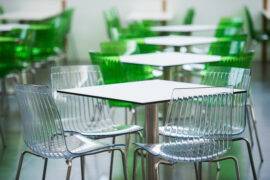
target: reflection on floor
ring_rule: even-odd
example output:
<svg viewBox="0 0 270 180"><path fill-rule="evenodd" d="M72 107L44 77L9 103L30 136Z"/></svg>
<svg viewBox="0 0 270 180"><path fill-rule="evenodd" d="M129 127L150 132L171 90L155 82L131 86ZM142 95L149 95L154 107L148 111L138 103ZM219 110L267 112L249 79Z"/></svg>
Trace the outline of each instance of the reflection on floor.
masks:
<svg viewBox="0 0 270 180"><path fill-rule="evenodd" d="M268 142L270 135L270 123L269 119L270 115L269 107L270 103L270 73L266 74L262 77L260 64L255 64L253 70L252 93L256 111L256 115L258 122L258 126L265 160L261 167L260 165L258 153L256 144L253 149L254 156L259 179L266 180L270 179L270 175L269 171L270 167L270 143ZM5 180L14 179L20 152L25 149L20 130L20 122L17 105L14 96L10 96L8 102L10 106L10 110L7 118L1 120L4 124L6 128L7 147L4 151L0 149L0 180ZM102 154L94 156L87 157L86 164L86 179L100 180L104 180L108 179L109 167L109 160L110 154ZM190 180L195 179L193 164L181 163L174 167L164 167L161 171L161 179L172 180L181 179ZM222 180L235 179L234 168L229 164L233 162L226 162L221 164L221 172L217 174L216 171L216 164L209 164L205 163L203 166L203 175L204 179L216 179L217 177ZM251 169L250 167L245 144L234 143L232 150L228 153L237 157L240 162L240 167L241 179L246 180L252 179ZM21 178L22 180L41 179L43 161L40 159L35 157L27 156L22 169ZM49 160L47 175L47 179L51 180L58 179L64 179L66 171L65 160ZM122 173L122 169L119 157L116 157L114 169L114 179L123 179ZM36 76L37 83L47 84L48 78L48 69L44 69L39 72L37 78ZM79 161L75 160L73 164L72 175L72 179L80 179L80 170ZM117 109L117 112L115 116L118 120L123 121L124 117L123 109ZM144 118L143 108L140 108L139 113L139 120ZM117 141L120 142L125 138L121 138ZM109 138L106 142L110 142ZM131 152L128 156L132 156ZM129 163L130 167L133 164Z"/></svg>

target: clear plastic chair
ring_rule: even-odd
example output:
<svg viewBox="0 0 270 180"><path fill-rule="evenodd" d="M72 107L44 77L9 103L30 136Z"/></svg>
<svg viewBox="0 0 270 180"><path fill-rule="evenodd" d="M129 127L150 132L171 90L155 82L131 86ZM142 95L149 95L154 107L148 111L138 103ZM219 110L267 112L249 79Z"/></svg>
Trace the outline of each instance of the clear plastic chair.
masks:
<svg viewBox="0 0 270 180"><path fill-rule="evenodd" d="M16 93L21 114L24 139L25 143L30 150L23 152L20 158L19 164L16 177L17 180L19 179L21 169L24 157L27 154L31 154L42 158L45 160L42 178L45 179L46 174L47 162L49 158L53 159L57 159L61 158L65 159L68 166L67 176L66 179L70 179L70 175L72 164L72 160L79 157L81 158L81 165L83 165L83 157L87 155L91 155L104 152L109 152L117 150L121 152L124 172L125 180L127 178L124 152L120 149L122 145L113 144L109 145L105 144L86 138L75 132L71 133L65 133L60 114L52 96L51 90L46 86L24 85L16 85ZM84 167L81 166L82 179L84 179Z"/></svg>
<svg viewBox="0 0 270 180"><path fill-rule="evenodd" d="M53 91L53 95L61 116L63 124L64 131L71 132L75 132L79 133L84 136L94 139L109 138L113 138L113 143L115 143L115 138L122 135L137 134L141 136L140 132L143 128L137 125L131 125L119 123L115 122L110 116L109 107L107 101L100 99L57 93L57 90L61 89L65 89L83 87L99 85L103 84L103 81L100 70L98 66L90 65L84 65L82 66L56 66L51 68L51 84ZM112 153L111 165L110 178L112 177L112 170L113 158L114 154Z"/></svg>
<svg viewBox="0 0 270 180"><path fill-rule="evenodd" d="M251 145L247 139L245 138L243 133L246 128L246 123L249 129L250 137L252 137L252 132L250 122L250 118L252 118L249 111L247 103L247 99L250 87L251 72L250 69L232 67L214 66L209 66L204 73L201 83L206 85L215 86L232 86L236 89L243 89L247 91L247 94L238 94L234 95L233 122L233 130L231 135L230 133L230 139L233 141L237 141L241 140L245 142L248 150L251 165L254 179L257 179L253 158L251 150ZM261 159L262 159L262 153L260 149L260 145L258 145Z"/></svg>
<svg viewBox="0 0 270 180"><path fill-rule="evenodd" d="M136 144L140 147L135 152L134 157L135 155L133 174L133 179L135 179L136 171L136 157L139 151L145 151L159 159L155 164L155 168L158 176L158 169L160 164L168 164L172 165L179 162L190 162L199 163L213 161L219 161L228 159L232 159L234 161L238 179L239 177L237 159L233 157L225 157L219 158L227 152L230 147L229 135L232 133L232 122L233 92L233 88L194 88L192 89L188 88L186 89L175 89L172 94L171 100L167 115L166 122L164 129L164 141L158 144ZM200 95L193 95L195 94L202 94Z"/></svg>

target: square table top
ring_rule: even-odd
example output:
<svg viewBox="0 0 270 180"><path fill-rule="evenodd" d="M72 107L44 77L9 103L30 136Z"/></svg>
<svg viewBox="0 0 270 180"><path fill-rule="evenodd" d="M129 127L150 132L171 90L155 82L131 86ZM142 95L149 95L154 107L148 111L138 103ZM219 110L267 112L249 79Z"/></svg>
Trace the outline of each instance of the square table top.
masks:
<svg viewBox="0 0 270 180"><path fill-rule="evenodd" d="M168 21L173 19L173 13L169 12L131 12L127 17L126 21L140 21L144 20L157 21Z"/></svg>
<svg viewBox="0 0 270 180"><path fill-rule="evenodd" d="M221 60L221 56L208 55L198 54L185 53L173 52L158 52L156 53L138 54L132 55L128 55L120 56L120 60L122 63L137 64L154 66L163 67L179 66L187 64L199 64L213 62L217 62Z"/></svg>
<svg viewBox="0 0 270 180"><path fill-rule="evenodd" d="M164 26L155 26L151 27L151 31L158 32L190 32L207 31L212 31L217 29L217 25L168 25Z"/></svg>
<svg viewBox="0 0 270 180"><path fill-rule="evenodd" d="M194 95L204 95L213 93L217 93L228 92L229 88L211 88L208 86L196 84L179 82L162 80L148 80L144 81L140 81L114 84L95 86L79 88L70 89L58 90L59 93L63 93L77 95L85 96L104 99L111 100L117 100L143 105L170 101L173 90L179 88L184 88L185 90L182 95L186 97ZM189 89L194 88L196 89Z"/></svg>
<svg viewBox="0 0 270 180"><path fill-rule="evenodd" d="M5 32L10 31L14 29L26 29L30 26L29 25L23 24L11 23L13 24L0 24L0 32Z"/></svg>
<svg viewBox="0 0 270 180"><path fill-rule="evenodd" d="M7 12L1 15L0 16L0 20L13 21L43 21L49 19L58 15L62 12L60 11L48 11L44 12L22 11L18 11L14 12Z"/></svg>
<svg viewBox="0 0 270 180"><path fill-rule="evenodd" d="M171 35L169 36L162 36L150 37L144 38L144 43L147 44L153 45L168 46L172 46L179 47L197 45L208 44L213 43L218 41L218 38L214 37L209 37L191 36L183 36Z"/></svg>

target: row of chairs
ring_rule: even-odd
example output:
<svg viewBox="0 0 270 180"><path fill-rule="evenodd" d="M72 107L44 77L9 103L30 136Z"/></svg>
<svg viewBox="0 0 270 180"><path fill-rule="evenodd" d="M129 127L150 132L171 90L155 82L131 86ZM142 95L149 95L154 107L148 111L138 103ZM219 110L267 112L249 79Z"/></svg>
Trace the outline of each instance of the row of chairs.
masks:
<svg viewBox="0 0 270 180"><path fill-rule="evenodd" d="M65 45L68 32L69 34L73 13L73 9L68 9L55 17L46 21L37 23L31 23L9 31L0 33L0 68L1 90L1 96L2 102L1 112L5 113L0 115L5 118L9 106L4 106L7 101L7 94L6 81L11 79L17 82L27 83L29 81L34 83L36 72L45 65L62 61L66 59ZM1 122L0 127L0 132L2 139L2 143L5 147L3 128Z"/></svg>

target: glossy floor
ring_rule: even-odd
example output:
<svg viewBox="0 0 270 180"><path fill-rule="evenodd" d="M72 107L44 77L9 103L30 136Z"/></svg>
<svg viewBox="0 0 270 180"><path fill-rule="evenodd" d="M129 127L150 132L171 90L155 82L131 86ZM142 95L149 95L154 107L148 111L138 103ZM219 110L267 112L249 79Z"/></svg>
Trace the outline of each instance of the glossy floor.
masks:
<svg viewBox="0 0 270 180"><path fill-rule="evenodd" d="M258 125L264 156L264 162L260 167L258 152L255 144L253 152L259 179L266 180L270 179L270 153L270 145L269 141L270 133L270 112L269 108L270 104L270 72L262 74L262 70L260 64L255 64L253 70L252 91L256 112L256 117L258 121ZM10 106L10 110L7 118L1 120L4 122L6 129L7 147L4 151L0 149L0 180L5 180L14 179L20 152L25 149L20 130L20 122L17 104L14 96L10 96L8 102ZM100 180L104 180L108 179L109 167L109 154L101 154L95 156L87 157L86 166L86 179ZM161 179L172 180L180 180L178 179L190 180L195 179L193 164L181 163L174 167L166 167L161 169ZM221 169L220 173L216 174L215 164L204 164L203 169L203 173L204 179L214 179L218 178L224 180L235 179L234 169L230 162L221 163ZM43 161L40 159L35 157L27 156L22 168L21 178L22 180L41 179ZM229 154L236 156L240 162L241 179L246 180L252 179L252 176L246 149L244 144L235 143ZM47 179L52 180L65 178L66 168L64 160L50 160L48 164ZM47 84L48 80L48 68L41 70L36 77L37 83ZM122 169L119 157L116 157L114 169L114 179L122 179ZM75 160L73 164L72 175L71 174L72 179L81 179L80 174L79 161ZM117 109L114 118L120 121L124 121L124 111L121 109ZM143 108L139 108L139 119L143 120L144 116ZM123 141L123 138L119 138L119 142ZM268 64L268 71L270 70L270 66ZM132 166L130 162L128 166ZM110 142L110 140L105 141Z"/></svg>

